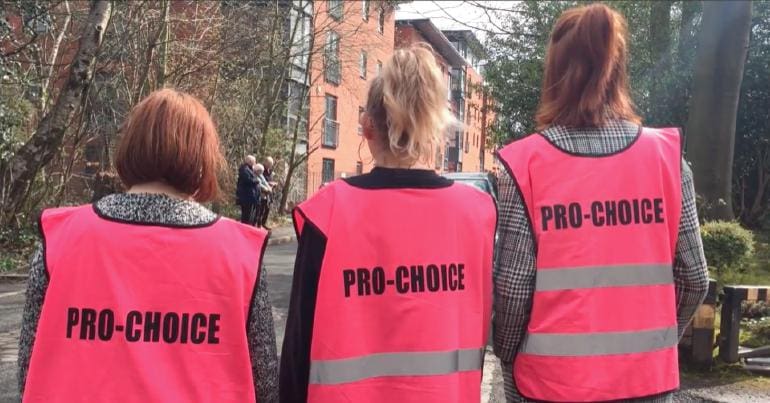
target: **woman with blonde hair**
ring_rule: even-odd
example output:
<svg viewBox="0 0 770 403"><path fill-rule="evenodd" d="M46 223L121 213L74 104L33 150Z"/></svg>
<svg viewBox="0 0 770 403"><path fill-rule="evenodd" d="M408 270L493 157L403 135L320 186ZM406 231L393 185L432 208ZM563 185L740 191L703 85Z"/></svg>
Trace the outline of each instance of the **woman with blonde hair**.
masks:
<svg viewBox="0 0 770 403"><path fill-rule="evenodd" d="M682 159L679 130L643 128L630 99L627 71L626 23L622 15L601 3L566 10L554 25L547 51L542 96L537 114L538 132L500 149L499 157L506 169L500 179L500 229L495 280L495 351L502 363L507 401L671 401L671 392L678 388L677 343L707 290L708 281L695 204L692 173Z"/></svg>
<svg viewBox="0 0 770 403"><path fill-rule="evenodd" d="M331 182L293 211L299 242L291 299L281 359L280 392L281 402L471 402L480 400L481 369L491 313L492 259L496 214L493 198L478 190L440 177L430 168L444 131L453 122L447 108L445 83L429 45L423 44L396 51L370 85L366 109L361 118L363 134L376 165L370 173Z"/></svg>
<svg viewBox="0 0 770 403"><path fill-rule="evenodd" d="M199 203L215 200L219 191L217 176L223 165L216 128L204 106L193 96L169 89L154 92L134 107L123 127L114 165L128 192L106 196L91 205L44 210L40 222L43 245L33 258L20 339L19 370L24 402L269 402L277 400L277 361L272 317L265 279L260 270L267 232L217 216Z"/></svg>

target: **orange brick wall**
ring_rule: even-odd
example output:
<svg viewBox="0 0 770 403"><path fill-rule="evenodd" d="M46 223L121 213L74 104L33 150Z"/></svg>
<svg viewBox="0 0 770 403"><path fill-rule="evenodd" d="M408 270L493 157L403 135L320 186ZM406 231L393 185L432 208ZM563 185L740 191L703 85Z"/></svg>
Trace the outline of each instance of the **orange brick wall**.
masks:
<svg viewBox="0 0 770 403"><path fill-rule="evenodd" d="M468 172L491 171L493 164L493 152L488 145L487 138L489 135L489 127L494 119L494 112L490 108L491 101L484 98L482 88L484 80L482 76L475 71L472 67L467 66L467 91L465 121L465 138L468 142L467 152L463 151L463 171ZM483 169L481 165L483 153L484 164ZM485 101L487 105L485 114Z"/></svg>
<svg viewBox="0 0 770 403"><path fill-rule="evenodd" d="M365 107L368 82L377 74L377 61L384 63L392 53L394 46L394 11L386 12L383 34L378 32L378 18L379 6L376 1L371 1L368 20L362 19L362 1L343 1L344 12L340 21L333 21L327 11L328 2L324 1L315 3L315 56L312 61L308 125L309 125L308 146L309 151L315 149L308 158L307 196L314 194L322 184L322 162L324 158L334 159L335 163L335 178L355 175L357 162L362 162L364 172L368 172L373 166L372 159L363 137L358 134L359 108ZM323 64L323 53L328 30L333 30L340 35L341 80L339 85L325 82ZM337 97L337 120L339 124L339 136L336 149L321 147L322 141L325 110L325 97L326 93ZM359 57L361 50L367 51L367 79L360 78L359 67Z"/></svg>

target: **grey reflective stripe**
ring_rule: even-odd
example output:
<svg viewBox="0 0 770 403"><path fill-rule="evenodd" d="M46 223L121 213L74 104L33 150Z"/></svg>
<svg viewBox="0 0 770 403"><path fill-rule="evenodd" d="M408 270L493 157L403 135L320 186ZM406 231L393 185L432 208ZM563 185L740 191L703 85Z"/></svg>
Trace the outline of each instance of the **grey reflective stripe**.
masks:
<svg viewBox="0 0 770 403"><path fill-rule="evenodd" d="M667 284L673 284L673 265L661 264L649 264L647 265L626 265L549 269L538 269L536 276L536 290L540 291L625 286L641 286Z"/></svg>
<svg viewBox="0 0 770 403"><path fill-rule="evenodd" d="M527 334L521 352L529 354L547 356L593 356L617 354L627 354L653 351L675 346L678 342L677 326L665 328L633 332L591 333L566 334L562 333L557 334L537 333Z"/></svg>
<svg viewBox="0 0 770 403"><path fill-rule="evenodd" d="M331 360L311 360L309 379L309 384L337 384L357 381L369 378L387 376L414 376L441 375L464 371L481 370L483 358L483 349L463 349L461 350L434 352L406 352L374 354L347 359Z"/></svg>

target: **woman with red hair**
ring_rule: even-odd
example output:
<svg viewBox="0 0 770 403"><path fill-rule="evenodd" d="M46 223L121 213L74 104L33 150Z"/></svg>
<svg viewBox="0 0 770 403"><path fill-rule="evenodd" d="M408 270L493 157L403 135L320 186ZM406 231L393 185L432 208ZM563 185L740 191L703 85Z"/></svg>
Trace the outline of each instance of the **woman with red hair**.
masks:
<svg viewBox="0 0 770 403"><path fill-rule="evenodd" d="M654 129L642 127L628 92L626 26L623 16L603 4L594 4L565 11L555 24L548 45L541 101L536 115L539 132L505 146L498 155L506 170L501 174L500 223L495 282L494 349L502 363L507 401L616 401L670 401L672 391L678 388L677 343L708 288L706 264L699 232L692 173L681 157L682 142L677 129Z"/></svg>

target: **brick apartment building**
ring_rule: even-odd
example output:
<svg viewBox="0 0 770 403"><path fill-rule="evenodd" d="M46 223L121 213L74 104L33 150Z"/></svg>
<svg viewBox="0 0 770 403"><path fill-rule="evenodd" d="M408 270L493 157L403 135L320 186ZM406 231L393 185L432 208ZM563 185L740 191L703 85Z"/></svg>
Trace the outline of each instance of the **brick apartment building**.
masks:
<svg viewBox="0 0 770 403"><path fill-rule="evenodd" d="M307 147L311 152L307 162L307 196L312 195L322 184L341 177L351 176L369 171L373 165L372 160L360 131L359 117L365 106L369 80L378 74L382 64L393 52L395 35L394 10L388 7L387 3L374 1L350 1L332 0L314 2L314 8L316 25L314 31L316 52L324 56L314 58L311 63L311 87L309 92L308 133Z"/></svg>
<svg viewBox="0 0 770 403"><path fill-rule="evenodd" d="M315 15L336 13L335 22L315 28L316 46L323 46L324 58L315 58L312 64L308 122L308 149L313 150L307 162L307 197L316 192L322 184L335 179L368 172L373 166L371 157L360 133L359 116L365 106L369 80L377 74L383 61L387 59L395 48L406 47L417 42L427 42L432 46L448 85L447 104L462 125L447 133L445 145L437 153L435 168L440 171L490 171L493 163L492 150L488 143L488 129L494 118L491 99L486 95L481 70L485 54L483 47L471 31L441 31L428 19L394 21L394 12L369 1L324 1L315 3Z"/></svg>

